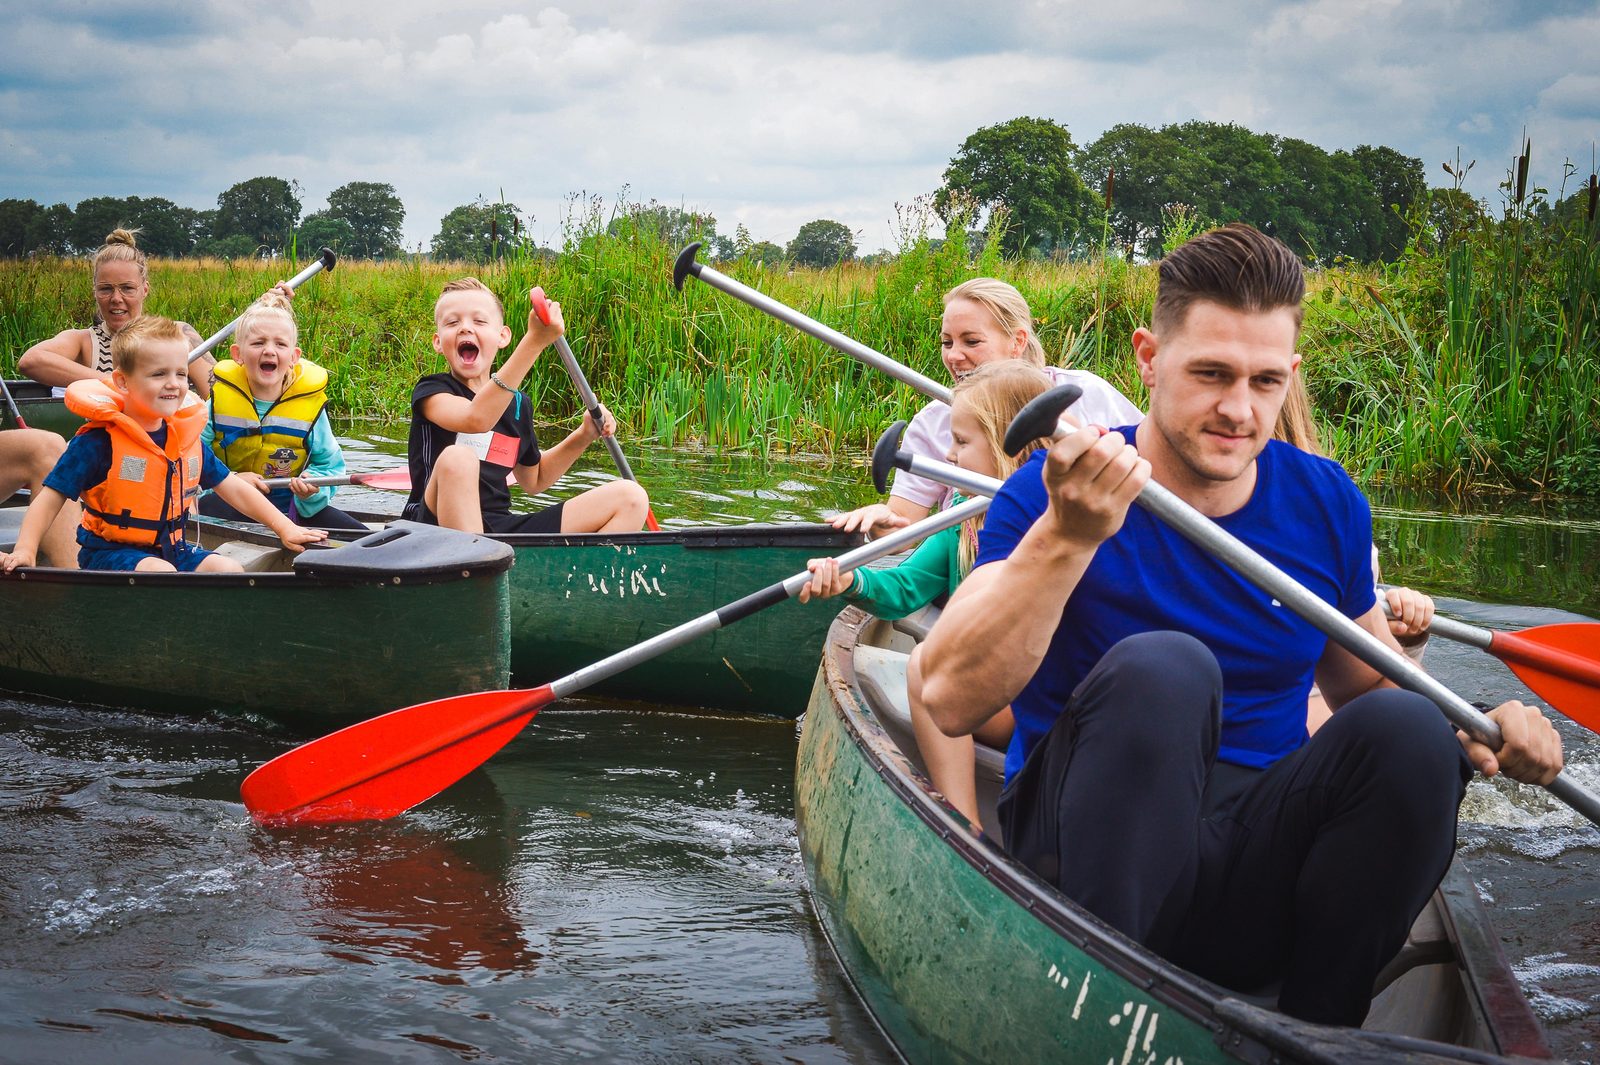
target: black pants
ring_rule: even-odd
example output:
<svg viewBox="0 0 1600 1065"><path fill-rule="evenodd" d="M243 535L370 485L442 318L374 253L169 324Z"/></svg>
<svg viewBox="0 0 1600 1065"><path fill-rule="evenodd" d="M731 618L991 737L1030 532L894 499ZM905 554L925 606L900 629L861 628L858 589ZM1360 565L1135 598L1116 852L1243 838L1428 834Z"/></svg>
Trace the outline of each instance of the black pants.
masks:
<svg viewBox="0 0 1600 1065"><path fill-rule="evenodd" d="M1444 875L1454 851L1456 813L1472 770L1444 717L1427 698L1395 689L1370 693L1345 705L1303 748L1260 772L1217 762L1223 680L1212 653L1191 636L1161 631L1132 637L1114 646L1075 691L1064 712L1003 793L998 816L1011 854L1112 926L1176 963L1226 987L1247 991L1281 980L1279 1006L1286 1013L1318 1022L1358 1026L1368 1011L1374 978L1403 943L1411 923Z"/></svg>
<svg viewBox="0 0 1600 1065"><path fill-rule="evenodd" d="M305 527L333 530L356 530L364 532L370 531L367 526L349 514L330 505L308 518L301 515L293 504L288 515L295 524ZM201 497L199 511L207 516L228 520L249 522L255 520L246 516L215 494L211 493Z"/></svg>

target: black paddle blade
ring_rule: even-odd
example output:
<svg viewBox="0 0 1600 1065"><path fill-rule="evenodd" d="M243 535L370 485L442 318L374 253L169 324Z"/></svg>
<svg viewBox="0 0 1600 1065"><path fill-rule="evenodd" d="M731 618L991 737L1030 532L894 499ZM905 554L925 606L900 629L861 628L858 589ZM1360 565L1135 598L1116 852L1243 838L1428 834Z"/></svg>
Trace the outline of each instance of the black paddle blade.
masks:
<svg viewBox="0 0 1600 1065"><path fill-rule="evenodd" d="M1081 397L1082 389L1077 385L1068 383L1056 386L1034 398L1021 409L1008 427L1003 440L1003 448L1008 455L1014 456L1020 453L1029 442L1042 438L1049 439L1055 435L1057 424L1065 410Z"/></svg>
<svg viewBox="0 0 1600 1065"><path fill-rule="evenodd" d="M334 252L326 247L322 247L318 254L318 258L321 262L325 271L331 272L335 269L337 258Z"/></svg>
<svg viewBox="0 0 1600 1065"><path fill-rule="evenodd" d="M673 271L673 282L676 290L682 291L685 279L691 274L698 277L700 272L700 265L695 260L702 243L697 241L689 244L682 249L676 259Z"/></svg>
<svg viewBox="0 0 1600 1065"><path fill-rule="evenodd" d="M901 439L908 423L904 420L898 420L880 435L873 450L872 465L872 473L874 485L880 494L887 491L890 472L897 467L895 460Z"/></svg>

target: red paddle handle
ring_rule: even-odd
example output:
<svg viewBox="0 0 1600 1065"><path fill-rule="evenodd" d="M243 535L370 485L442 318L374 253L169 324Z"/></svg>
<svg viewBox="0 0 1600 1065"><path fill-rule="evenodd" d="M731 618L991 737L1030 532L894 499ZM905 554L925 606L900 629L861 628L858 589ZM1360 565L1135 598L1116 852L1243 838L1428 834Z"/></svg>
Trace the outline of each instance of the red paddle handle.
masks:
<svg viewBox="0 0 1600 1065"><path fill-rule="evenodd" d="M541 286L535 286L529 293L533 309L541 321L546 325L550 324L550 313L548 300Z"/></svg>

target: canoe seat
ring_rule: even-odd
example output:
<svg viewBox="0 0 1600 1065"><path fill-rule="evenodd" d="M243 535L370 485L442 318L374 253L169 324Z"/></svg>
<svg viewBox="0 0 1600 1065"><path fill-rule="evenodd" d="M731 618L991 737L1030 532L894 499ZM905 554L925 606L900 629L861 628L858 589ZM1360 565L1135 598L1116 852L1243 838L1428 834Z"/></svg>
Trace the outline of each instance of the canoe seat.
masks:
<svg viewBox="0 0 1600 1065"><path fill-rule="evenodd" d="M909 657L906 653L859 643L855 652L855 668L857 680L873 712L903 751L912 756L920 766L906 689L906 670ZM975 743L978 777L997 781L1003 778L1005 754L981 743Z"/></svg>
<svg viewBox="0 0 1600 1065"><path fill-rule="evenodd" d="M906 617L891 622L891 626L897 631L912 638L917 643L923 642L927 637L930 630L941 614L940 608L936 606L928 606Z"/></svg>
<svg viewBox="0 0 1600 1065"><path fill-rule="evenodd" d="M229 541L219 545L213 549L216 554L235 560L247 571L254 572L276 571L285 568L282 564L284 553L283 548L240 541Z"/></svg>

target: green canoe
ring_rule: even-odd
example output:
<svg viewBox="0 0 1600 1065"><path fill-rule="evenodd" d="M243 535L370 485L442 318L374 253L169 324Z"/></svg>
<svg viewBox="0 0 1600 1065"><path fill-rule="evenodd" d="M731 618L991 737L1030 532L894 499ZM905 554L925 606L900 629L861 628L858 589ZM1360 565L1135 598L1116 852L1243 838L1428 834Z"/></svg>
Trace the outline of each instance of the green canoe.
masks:
<svg viewBox="0 0 1600 1065"><path fill-rule="evenodd" d="M919 765L905 703L905 660L916 634L915 623L886 624L851 608L840 615L830 632L803 726L796 772L796 805L802 854L821 925L857 991L895 1047L911 1062L1104 1062L1167 1065L1206 1062L1423 1062L1550 1058L1543 1033L1506 964L1467 877L1454 868L1415 925L1406 947L1383 973L1366 1028L1340 1029L1299 1022L1182 971L1109 929L1016 863L988 837L979 835L933 791ZM980 748L979 785L985 820L992 821L1001 763L1000 753Z"/></svg>
<svg viewBox="0 0 1600 1065"><path fill-rule="evenodd" d="M71 437L83 423L82 419L68 411L62 399L53 397L51 387L26 379L15 380L7 379L6 384L27 427L48 430L64 437ZM17 424L9 405L0 396L0 430L17 428Z"/></svg>
<svg viewBox="0 0 1600 1065"><path fill-rule="evenodd" d="M862 542L859 534L844 534L825 524L756 525L675 528L627 534L512 534L489 537L515 550L515 565L511 568L509 634L513 683L538 687L805 569L808 558L841 553ZM805 709L805 698L834 608L789 600L595 685L593 693L648 702L795 718ZM201 542L207 546L223 538L276 542L258 526L201 518ZM377 525L388 518L363 513L358 517Z"/></svg>
<svg viewBox="0 0 1600 1065"><path fill-rule="evenodd" d="M247 567L244 574L142 574L30 568L0 578L0 689L79 702L170 712L235 714L303 733L320 733L400 707L460 693L509 687L509 548L482 537L398 521L388 529L342 546L312 549L292 558L281 548L241 543L225 548ZM0 508L0 549L13 545L22 508Z"/></svg>

